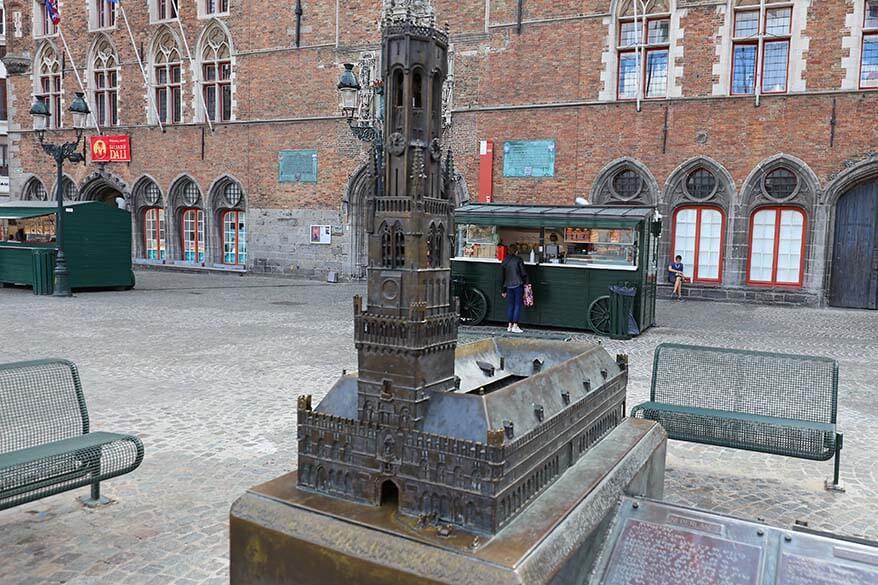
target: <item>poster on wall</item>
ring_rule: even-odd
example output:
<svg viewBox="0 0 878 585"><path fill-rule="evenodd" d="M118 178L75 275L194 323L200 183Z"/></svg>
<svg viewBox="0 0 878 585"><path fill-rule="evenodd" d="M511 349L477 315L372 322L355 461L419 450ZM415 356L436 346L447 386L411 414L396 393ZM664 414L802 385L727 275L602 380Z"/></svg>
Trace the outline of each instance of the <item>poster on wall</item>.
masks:
<svg viewBox="0 0 878 585"><path fill-rule="evenodd" d="M283 150L278 152L279 174L279 182L284 183L317 183L318 161L318 154L316 150Z"/></svg>
<svg viewBox="0 0 878 585"><path fill-rule="evenodd" d="M131 162L131 152L130 137L126 135L114 135L112 136L90 136L90 142L91 156L92 162Z"/></svg>
<svg viewBox="0 0 878 585"><path fill-rule="evenodd" d="M504 146L503 177L555 177L555 161L556 145L554 140L527 140L525 141L505 141Z"/></svg>
<svg viewBox="0 0 878 585"><path fill-rule="evenodd" d="M331 244L331 225L310 225L310 244Z"/></svg>

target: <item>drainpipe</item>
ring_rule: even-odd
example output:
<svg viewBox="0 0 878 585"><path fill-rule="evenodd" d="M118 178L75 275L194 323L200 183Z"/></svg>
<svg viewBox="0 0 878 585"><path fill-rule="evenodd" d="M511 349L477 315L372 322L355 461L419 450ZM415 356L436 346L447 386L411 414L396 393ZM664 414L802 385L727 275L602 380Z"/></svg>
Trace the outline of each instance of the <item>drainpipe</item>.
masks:
<svg viewBox="0 0 878 585"><path fill-rule="evenodd" d="M303 11L301 0L297 0L295 9L296 21L296 30L295 43L297 48L301 47L300 46L301 36L301 23L302 19Z"/></svg>
<svg viewBox="0 0 878 585"><path fill-rule="evenodd" d="M757 29L758 35L757 53L756 57L757 59L756 66L757 74L755 92L755 106L759 107L761 103L761 91L762 79L764 74L763 67L763 59L765 28L765 21L766 11L765 0L760 0L760 7L758 27ZM734 14L733 16L733 24L734 22Z"/></svg>

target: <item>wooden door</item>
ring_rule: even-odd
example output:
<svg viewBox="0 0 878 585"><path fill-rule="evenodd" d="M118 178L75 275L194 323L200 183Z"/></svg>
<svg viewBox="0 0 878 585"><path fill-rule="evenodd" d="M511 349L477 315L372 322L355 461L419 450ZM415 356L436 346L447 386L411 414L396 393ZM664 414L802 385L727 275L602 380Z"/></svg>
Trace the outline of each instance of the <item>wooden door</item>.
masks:
<svg viewBox="0 0 878 585"><path fill-rule="evenodd" d="M836 207L836 222L830 293L830 305L838 307L878 309L878 181L857 186L840 198Z"/></svg>

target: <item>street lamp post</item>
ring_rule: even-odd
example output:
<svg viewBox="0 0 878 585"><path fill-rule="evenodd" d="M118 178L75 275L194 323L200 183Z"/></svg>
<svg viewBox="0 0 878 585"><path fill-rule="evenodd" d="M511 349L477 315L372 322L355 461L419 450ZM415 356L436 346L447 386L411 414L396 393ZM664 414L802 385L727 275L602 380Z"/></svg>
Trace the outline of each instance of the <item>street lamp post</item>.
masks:
<svg viewBox="0 0 878 585"><path fill-rule="evenodd" d="M45 142L45 134L51 114L45 102L41 100L35 101L30 112L34 120L34 127L41 146L45 152L54 158L56 165L56 199L57 203L56 218L56 239L57 249L54 276L54 296L63 297L73 296L70 287L69 276L64 253L64 236L63 221L64 213L63 164L66 159L74 163L85 162L85 154L78 151L90 112L83 93L78 92L69 109L73 117L73 124L76 131L76 141L57 145Z"/></svg>
<svg viewBox="0 0 878 585"><path fill-rule="evenodd" d="M383 151L384 147L383 126L383 90L381 86L376 87L376 93L378 97L375 120L373 123L354 122L354 117L359 106L361 86L354 72L354 64L344 64L345 69L342 74L337 85L341 109L354 136L361 141L373 144L374 168L376 183L376 195L380 196L383 192L384 185L383 166Z"/></svg>

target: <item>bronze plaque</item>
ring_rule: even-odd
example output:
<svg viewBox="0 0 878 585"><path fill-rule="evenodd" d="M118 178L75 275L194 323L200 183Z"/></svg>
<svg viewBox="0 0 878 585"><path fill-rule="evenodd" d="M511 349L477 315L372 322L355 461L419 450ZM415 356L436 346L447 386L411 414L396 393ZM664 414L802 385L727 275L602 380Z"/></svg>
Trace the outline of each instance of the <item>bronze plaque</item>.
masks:
<svg viewBox="0 0 878 585"><path fill-rule="evenodd" d="M776 584L778 585L878 585L878 568L872 569L851 564L844 564L823 559L817 559L786 553L782 556Z"/></svg>
<svg viewBox="0 0 878 585"><path fill-rule="evenodd" d="M613 550L604 582L608 585L756 585L761 581L762 551L760 547L673 526L629 518Z"/></svg>

